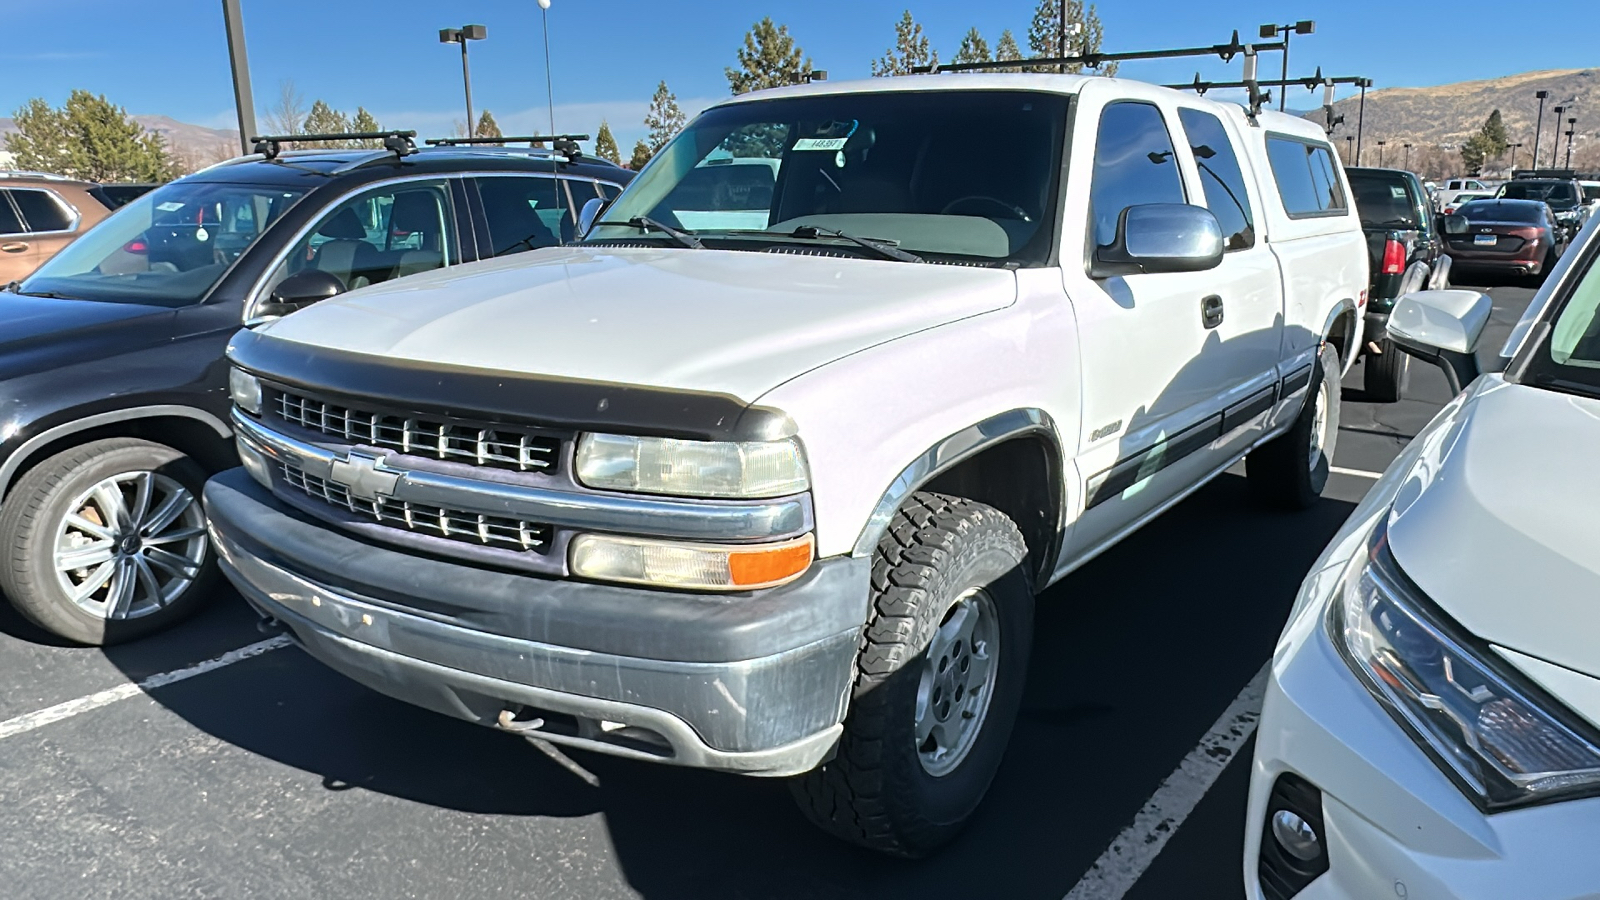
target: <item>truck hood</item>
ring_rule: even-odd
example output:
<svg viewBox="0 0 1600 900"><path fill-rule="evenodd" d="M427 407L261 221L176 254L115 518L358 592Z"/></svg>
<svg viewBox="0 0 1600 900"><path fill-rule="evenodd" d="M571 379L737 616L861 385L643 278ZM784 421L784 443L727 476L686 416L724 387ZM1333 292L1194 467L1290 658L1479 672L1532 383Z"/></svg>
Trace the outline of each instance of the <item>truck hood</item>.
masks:
<svg viewBox="0 0 1600 900"><path fill-rule="evenodd" d="M1496 645L1600 679L1600 530L1593 525L1600 502L1600 478L1595 478L1595 447L1600 446L1600 401L1506 382L1477 391L1460 409L1452 426L1438 433L1418 459L1396 499L1388 540L1397 563L1431 600L1472 633Z"/></svg>
<svg viewBox="0 0 1600 900"><path fill-rule="evenodd" d="M1005 270L776 253L666 248L570 248L541 250L400 279L329 300L265 327L274 338L396 359L509 372L720 393L749 402L786 380L854 352L924 329L1008 306L1016 299L1015 275Z"/></svg>

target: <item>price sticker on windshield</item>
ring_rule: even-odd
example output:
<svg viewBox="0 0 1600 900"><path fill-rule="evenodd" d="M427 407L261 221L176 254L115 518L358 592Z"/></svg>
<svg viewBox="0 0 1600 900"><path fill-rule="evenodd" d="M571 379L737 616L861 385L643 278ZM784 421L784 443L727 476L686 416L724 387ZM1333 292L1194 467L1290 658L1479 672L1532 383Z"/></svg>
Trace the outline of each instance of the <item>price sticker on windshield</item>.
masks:
<svg viewBox="0 0 1600 900"><path fill-rule="evenodd" d="M807 151L811 150L824 151L837 151L842 150L848 141L848 137L840 137L836 138L810 138L798 140L793 149L797 151Z"/></svg>
<svg viewBox="0 0 1600 900"><path fill-rule="evenodd" d="M859 127L859 120L853 120L848 122L840 121L831 122L816 129L815 136L797 140L792 149L796 151L842 151Z"/></svg>

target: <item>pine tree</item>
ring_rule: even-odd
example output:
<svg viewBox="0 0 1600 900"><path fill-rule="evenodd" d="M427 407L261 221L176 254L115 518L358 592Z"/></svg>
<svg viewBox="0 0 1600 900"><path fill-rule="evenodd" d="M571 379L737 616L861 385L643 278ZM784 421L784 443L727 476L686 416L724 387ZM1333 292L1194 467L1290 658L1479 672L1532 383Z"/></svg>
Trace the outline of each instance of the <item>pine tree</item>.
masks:
<svg viewBox="0 0 1600 900"><path fill-rule="evenodd" d="M987 62L992 61L989 45L977 28L973 27L967 32L962 41L953 60L956 63Z"/></svg>
<svg viewBox="0 0 1600 900"><path fill-rule="evenodd" d="M603 120L597 132L595 142L595 155L601 158L619 164L621 163L620 152L614 136L607 122Z"/></svg>
<svg viewBox="0 0 1600 900"><path fill-rule="evenodd" d="M332 108L319 98L313 104L304 121L304 133L311 134L343 133L350 131L349 121L344 114ZM319 146L336 149L354 147L355 141L331 141L329 142L320 142Z"/></svg>
<svg viewBox="0 0 1600 900"><path fill-rule="evenodd" d="M6 137L6 148L16 155L16 165L90 181L165 181L177 176L177 166L161 135L147 132L120 107L113 105L102 95L97 96L82 90L73 90L64 108L53 109L41 99L31 100L14 114L18 133Z"/></svg>
<svg viewBox="0 0 1600 900"><path fill-rule="evenodd" d="M870 63L873 76L910 75L915 68L935 65L939 62L937 52L931 49L929 41L920 24L915 22L910 11L906 9L895 28L896 37L894 46L887 50L883 57Z"/></svg>
<svg viewBox="0 0 1600 900"><path fill-rule="evenodd" d="M645 116L644 123L649 132L646 140L651 156L660 151L662 147L684 127L686 118L678 105L675 95L670 91L665 81L661 81L652 98L651 105Z"/></svg>
<svg viewBox="0 0 1600 900"><path fill-rule="evenodd" d="M1486 142L1483 133L1479 132L1472 135L1461 145L1460 154L1464 171L1469 175L1478 175L1482 170L1489 155L1486 146Z"/></svg>
<svg viewBox="0 0 1600 900"><path fill-rule="evenodd" d="M374 132L383 131L382 127L372 114L363 107L358 106L357 111L351 122L351 130L355 132ZM370 139L356 142L361 147L365 149L383 149L382 140Z"/></svg>
<svg viewBox="0 0 1600 900"><path fill-rule="evenodd" d="M475 131L475 137L484 138L498 138L503 137L503 133L498 125L491 112L485 109L479 118ZM491 146L504 146L503 143Z"/></svg>
<svg viewBox="0 0 1600 900"><path fill-rule="evenodd" d="M812 62L790 36L787 26L776 26L768 16L754 25L744 38L744 45L737 53L739 68L725 68L725 75L729 83L731 92L736 95L751 91L800 83L812 72Z"/></svg>
<svg viewBox="0 0 1600 900"><path fill-rule="evenodd" d="M1103 26L1093 5L1086 9L1082 0L1039 0L1027 34L1032 58L1067 56L1101 51L1104 34ZM1061 13L1063 1L1066 5L1068 27L1078 26L1077 35L1068 35L1068 46L1062 47ZM1111 76L1116 74L1117 64L1110 63L1097 70L1100 74ZM1030 67L1035 72L1058 72L1060 68L1054 66ZM1078 73L1083 67L1078 64L1069 64L1064 69L1070 73Z"/></svg>
<svg viewBox="0 0 1600 900"><path fill-rule="evenodd" d="M640 140L635 144L629 164L629 168L635 171L639 171L649 162L653 155L649 146L644 140Z"/></svg>
<svg viewBox="0 0 1600 900"><path fill-rule="evenodd" d="M1017 43L1011 31L1007 29L1002 32L996 46L995 61L1001 61L1023 60L1023 56ZM1020 68L1008 68L1000 71L1021 71Z"/></svg>
<svg viewBox="0 0 1600 900"><path fill-rule="evenodd" d="M1504 155L1508 147L1508 135L1500 111L1496 108L1490 114L1481 130L1485 142L1484 147L1490 157L1496 158Z"/></svg>

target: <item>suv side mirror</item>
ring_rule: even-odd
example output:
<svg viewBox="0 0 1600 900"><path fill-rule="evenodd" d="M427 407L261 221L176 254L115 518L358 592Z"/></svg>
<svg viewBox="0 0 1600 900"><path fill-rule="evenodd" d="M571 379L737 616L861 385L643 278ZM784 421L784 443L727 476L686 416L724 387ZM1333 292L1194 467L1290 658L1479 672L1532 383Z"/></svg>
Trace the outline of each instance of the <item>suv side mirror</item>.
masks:
<svg viewBox="0 0 1600 900"><path fill-rule="evenodd" d="M1111 245L1096 247L1089 274L1095 279L1122 275L1204 271L1216 267L1222 260L1224 248L1220 225L1214 215L1207 209L1185 204L1147 204L1128 207L1120 214L1115 237Z"/></svg>
<svg viewBox="0 0 1600 900"><path fill-rule="evenodd" d="M244 324L250 327L288 315L315 303L345 292L345 285L335 274L315 269L307 269L286 278L274 288L267 301L258 305L255 315Z"/></svg>
<svg viewBox="0 0 1600 900"><path fill-rule="evenodd" d="M1468 229L1469 223L1466 217L1459 214L1452 214L1441 217L1442 229L1446 234L1465 234Z"/></svg>
<svg viewBox="0 0 1600 900"><path fill-rule="evenodd" d="M589 200L585 203L580 212L577 225L577 238L581 239L586 236L594 223L609 205L610 201L598 197Z"/></svg>
<svg viewBox="0 0 1600 900"><path fill-rule="evenodd" d="M1398 348L1409 355L1438 366L1443 370L1453 392L1458 393L1481 373L1475 353L1476 346L1492 313L1492 302L1485 294L1466 290L1432 290L1405 294L1398 299L1388 322L1388 335Z"/></svg>

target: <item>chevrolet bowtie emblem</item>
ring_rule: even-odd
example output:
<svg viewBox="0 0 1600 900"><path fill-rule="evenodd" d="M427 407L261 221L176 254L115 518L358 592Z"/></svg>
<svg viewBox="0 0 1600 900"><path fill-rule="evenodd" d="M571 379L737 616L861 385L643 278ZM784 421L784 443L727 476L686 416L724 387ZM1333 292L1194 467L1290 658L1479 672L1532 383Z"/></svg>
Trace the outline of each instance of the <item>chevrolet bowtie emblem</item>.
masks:
<svg viewBox="0 0 1600 900"><path fill-rule="evenodd" d="M347 488L352 497L369 501L392 496L396 486L404 473L386 468L381 458L359 453L351 453L344 459L335 460L331 465L330 480Z"/></svg>

